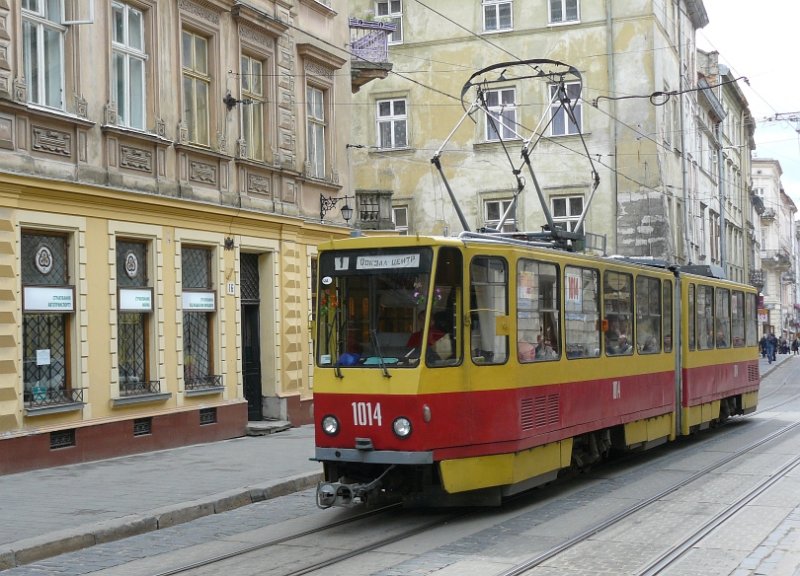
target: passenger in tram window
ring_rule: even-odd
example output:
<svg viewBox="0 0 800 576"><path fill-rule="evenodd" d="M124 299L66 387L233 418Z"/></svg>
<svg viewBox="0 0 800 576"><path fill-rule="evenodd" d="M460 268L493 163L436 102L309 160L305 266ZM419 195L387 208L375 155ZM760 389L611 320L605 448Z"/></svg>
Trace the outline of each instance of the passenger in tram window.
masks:
<svg viewBox="0 0 800 576"><path fill-rule="evenodd" d="M418 330L412 333L407 340L406 347L412 350L406 355L413 358L417 357L421 354L422 334L424 329L425 311L421 310L418 314ZM433 347L446 333L435 323L431 325L428 335L428 348Z"/></svg>
<svg viewBox="0 0 800 576"><path fill-rule="evenodd" d="M518 343L518 360L521 362L529 362L535 360L535 352L536 346L530 342L530 334L521 334ZM541 339L541 335L538 335L537 339Z"/></svg>
<svg viewBox="0 0 800 576"><path fill-rule="evenodd" d="M540 360L547 360L556 359L558 355L551 342L549 339L544 339L540 334L537 338L538 342L535 348L535 359Z"/></svg>
<svg viewBox="0 0 800 576"><path fill-rule="evenodd" d="M615 353L619 355L632 353L632 349L625 334L620 334L617 345Z"/></svg>

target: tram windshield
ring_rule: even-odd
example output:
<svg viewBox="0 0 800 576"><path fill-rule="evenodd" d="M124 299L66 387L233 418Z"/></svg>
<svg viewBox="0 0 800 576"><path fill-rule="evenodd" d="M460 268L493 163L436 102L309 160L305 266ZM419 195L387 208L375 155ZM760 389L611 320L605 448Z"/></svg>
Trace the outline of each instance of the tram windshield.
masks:
<svg viewBox="0 0 800 576"><path fill-rule="evenodd" d="M336 251L320 254L317 293L317 316L316 362L319 366L387 368L416 366L424 355L430 361L452 355L454 342L453 327L454 302L457 283L455 278L440 282L441 273L432 283L433 251L429 248L410 248Z"/></svg>

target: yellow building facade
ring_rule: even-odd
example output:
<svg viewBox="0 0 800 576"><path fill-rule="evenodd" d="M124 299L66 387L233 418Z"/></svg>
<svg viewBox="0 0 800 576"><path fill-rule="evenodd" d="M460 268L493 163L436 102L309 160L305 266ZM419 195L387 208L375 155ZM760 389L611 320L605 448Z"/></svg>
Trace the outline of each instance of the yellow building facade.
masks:
<svg viewBox="0 0 800 576"><path fill-rule="evenodd" d="M340 213L348 186L345 150L351 89L348 14L337 12L328 0L182 1L166 4L142 0L99 2L13 0L0 8L0 241L0 474L244 435L248 419L276 418L300 425L312 421L313 368L309 324L313 299L311 281L317 243L350 233Z"/></svg>

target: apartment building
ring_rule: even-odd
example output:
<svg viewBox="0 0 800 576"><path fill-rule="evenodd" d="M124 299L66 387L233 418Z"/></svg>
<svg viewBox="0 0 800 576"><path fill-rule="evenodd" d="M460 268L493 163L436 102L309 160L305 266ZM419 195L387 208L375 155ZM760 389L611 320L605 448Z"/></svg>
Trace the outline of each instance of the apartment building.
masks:
<svg viewBox="0 0 800 576"><path fill-rule="evenodd" d="M0 473L243 435L248 419L281 418L296 424L310 422L313 375L310 334L312 267L318 242L350 233L340 211L349 184L345 154L352 90L387 70L365 75L350 65L351 24L346 11L327 0L179 0L165 3L148 0L12 0L0 6L0 416Z"/></svg>
<svg viewBox="0 0 800 576"><path fill-rule="evenodd" d="M459 99L463 85L475 71L497 63L546 58L574 66L582 76L581 93L576 82L566 88L577 121L570 121L557 102L551 103L553 84L533 88L513 80L493 83L486 93L491 115L542 136L532 157L547 207L556 225L573 229L587 207L584 231L596 238L589 247L608 254L651 257L679 264L711 265L735 279L747 280L753 228L749 196L749 160L753 131L747 104L730 73L717 65L716 55L698 53L694 34L709 23L702 0L614 3L591 0L477 0L473 2L400 0L351 0L353 16L394 23L396 30L389 39L393 74L356 94L356 107L367 112L354 117L353 187L357 190L390 194L394 219L405 233L426 232L457 234L462 230L440 177L431 168L431 160L447 137L451 137L441 151L441 164L471 229L496 226L511 204L517 183L508 169L507 152L519 164L520 136L495 130L481 111L455 129L464 110ZM530 180L504 223L505 230L539 230L546 219L532 184ZM585 152L591 157L601 183L591 199L592 175Z"/></svg>
<svg viewBox="0 0 800 576"><path fill-rule="evenodd" d="M763 275L763 305L759 312L762 333L773 332L778 338L783 337L790 341L799 333L797 318L796 270L797 266L796 241L797 229L796 219L797 208L784 189L781 179L783 173L780 163L775 159L753 158L752 163L753 192L763 202L763 209L760 214L760 223L762 243L760 252Z"/></svg>

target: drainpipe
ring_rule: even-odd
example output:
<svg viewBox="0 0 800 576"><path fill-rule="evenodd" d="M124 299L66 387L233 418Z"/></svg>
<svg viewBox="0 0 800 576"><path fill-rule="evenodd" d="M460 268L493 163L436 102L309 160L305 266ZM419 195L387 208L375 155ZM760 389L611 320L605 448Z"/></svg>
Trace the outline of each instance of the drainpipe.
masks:
<svg viewBox="0 0 800 576"><path fill-rule="evenodd" d="M678 63L679 85L679 103L681 155L683 218L684 253L683 256L684 261L690 265L692 264L690 247L688 205L689 204L688 181L685 127L684 112L685 114L684 101L684 85L682 71L683 56L682 28L681 5L681 0L675 0L677 18L678 22L678 52L679 58Z"/></svg>
<svg viewBox="0 0 800 576"><path fill-rule="evenodd" d="M723 271L724 277L727 278L726 259L725 202L725 185L723 179L724 172L722 146L721 145L722 130L720 121L716 126L716 136L718 144L718 149L717 153L718 159L718 183L720 214L720 265Z"/></svg>
<svg viewBox="0 0 800 576"><path fill-rule="evenodd" d="M619 179L618 174L618 121L612 121L613 157L613 179L611 182L611 191L613 196L614 216L613 230L614 232L614 243L613 254L619 254L618 226L617 228L619 207L618 200ZM608 57L608 86L609 94L616 94L613 27L612 0L606 0L607 51ZM616 118L617 114L616 99L609 99L611 106L610 114L611 118Z"/></svg>

